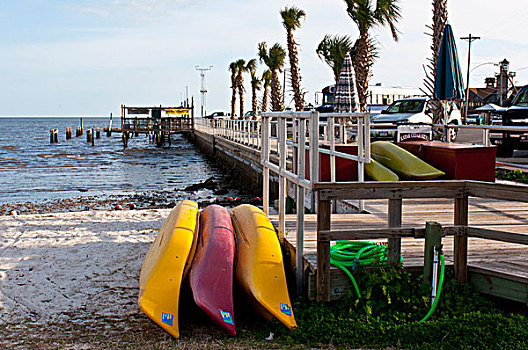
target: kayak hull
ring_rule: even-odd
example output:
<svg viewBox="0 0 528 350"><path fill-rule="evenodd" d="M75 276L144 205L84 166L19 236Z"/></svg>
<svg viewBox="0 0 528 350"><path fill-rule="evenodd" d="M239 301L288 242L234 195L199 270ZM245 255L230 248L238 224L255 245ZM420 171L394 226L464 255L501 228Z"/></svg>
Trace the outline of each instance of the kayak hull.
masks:
<svg viewBox="0 0 528 350"><path fill-rule="evenodd" d="M150 318L174 337L179 338L178 312L181 283L192 261L196 244L196 231L198 212L197 202L185 200L174 207L164 223L149 250L142 266L140 277L140 289L138 303L142 311Z"/></svg>
<svg viewBox="0 0 528 350"><path fill-rule="evenodd" d="M374 159L371 159L371 162L365 164L365 171L370 178L377 181L398 181L399 179L398 175L391 170L380 163Z"/></svg>
<svg viewBox="0 0 528 350"><path fill-rule="evenodd" d="M244 291L248 295L263 309L289 328L297 327L290 301L284 269L281 247L275 229L264 212L252 205L244 204L231 210L231 216L236 235L237 255L235 274L236 281Z"/></svg>
<svg viewBox="0 0 528 350"><path fill-rule="evenodd" d="M233 282L235 251L235 238L229 212L223 207L216 205L211 205L201 212L200 221L200 231L195 256L190 270L189 277L190 284L196 304L219 325L232 335L236 335L234 319L233 294Z"/></svg>
<svg viewBox="0 0 528 350"><path fill-rule="evenodd" d="M388 168L398 175L400 178L412 180L425 180L434 179L444 175L445 173L428 164L404 149L392 143L385 141L376 141L371 144L371 157Z"/></svg>

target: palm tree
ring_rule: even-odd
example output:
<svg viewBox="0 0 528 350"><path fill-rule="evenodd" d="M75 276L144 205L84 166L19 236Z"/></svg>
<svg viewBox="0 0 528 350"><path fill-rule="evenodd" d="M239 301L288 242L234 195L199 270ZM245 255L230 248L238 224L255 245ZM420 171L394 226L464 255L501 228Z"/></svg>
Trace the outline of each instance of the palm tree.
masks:
<svg viewBox="0 0 528 350"><path fill-rule="evenodd" d="M251 82L252 96L252 107L253 119L256 119L257 112L258 110L257 95L257 91L260 90L261 85L261 81L259 77L256 76L256 59L253 59L248 62L247 67L250 73L251 79L250 84Z"/></svg>
<svg viewBox="0 0 528 350"><path fill-rule="evenodd" d="M426 70L426 76L424 80L424 84L427 90L428 95L432 98L434 95L434 89L437 61L444 28L447 22L448 15L447 10L447 0L433 0L433 26L426 26L433 32L429 34L432 38L431 51L432 56L428 59L429 63ZM438 124L442 122L443 108L442 104L439 101L432 99L429 104L432 110L433 118L433 123ZM434 139L440 138L441 131L434 130Z"/></svg>
<svg viewBox="0 0 528 350"><path fill-rule="evenodd" d="M244 114L244 93L245 91L243 77L243 73L247 72L246 60L242 59L238 59L235 63L237 68L236 85L236 86L238 90L240 106L240 118L243 118Z"/></svg>
<svg viewBox="0 0 528 350"><path fill-rule="evenodd" d="M264 88L262 102L261 107L262 112L266 112L268 108L268 97L269 89L271 85L271 71L268 69L263 72L261 79L263 88Z"/></svg>
<svg viewBox="0 0 528 350"><path fill-rule="evenodd" d="M340 74L346 53L350 52L352 59L354 58L355 54L353 42L351 38L347 35L341 36L335 35L334 37L327 34L319 44L316 50L316 52L320 59L325 61L329 65L333 72L336 86L337 86Z"/></svg>
<svg viewBox="0 0 528 350"><path fill-rule="evenodd" d="M371 70L376 56L376 45L369 32L373 28L377 26L389 26L394 40L398 42L398 33L396 24L401 17L398 0L377 0L375 7L372 0L344 0L347 7L347 13L357 26L359 30L359 37L355 43L354 67L356 75L356 82L361 109L366 110L366 100L368 92L368 83L372 74Z"/></svg>
<svg viewBox="0 0 528 350"><path fill-rule="evenodd" d="M258 55L261 61L264 62L271 72L271 93L272 111L278 111L282 110L281 101L281 86L278 73L283 71L283 69L286 52L282 46L278 43L274 44L268 51L267 45L264 41L258 44Z"/></svg>
<svg viewBox="0 0 528 350"><path fill-rule="evenodd" d="M290 64L291 83L294 94L295 106L298 111L303 109L304 102L303 95L301 91L301 79L298 58L297 42L295 40L293 36L293 31L300 27L302 18L306 16L306 13L302 10L296 7L286 7L279 12L283 20L283 26L285 27L287 34L287 45Z"/></svg>
<svg viewBox="0 0 528 350"><path fill-rule="evenodd" d="M236 62L237 61L230 63L229 68L230 73L231 71L231 87L232 91L231 104L231 117L233 120L235 116L236 102L236 92L237 90L236 77L238 73L238 70Z"/></svg>

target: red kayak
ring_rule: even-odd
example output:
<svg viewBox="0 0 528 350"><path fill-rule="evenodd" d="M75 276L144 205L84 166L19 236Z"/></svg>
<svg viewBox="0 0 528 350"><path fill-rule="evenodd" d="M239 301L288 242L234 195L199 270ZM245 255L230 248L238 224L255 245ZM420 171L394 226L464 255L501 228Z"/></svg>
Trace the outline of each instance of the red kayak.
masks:
<svg viewBox="0 0 528 350"><path fill-rule="evenodd" d="M236 335L234 320L233 303L233 281L235 250L235 243L234 232L229 212L223 207L216 205L211 205L201 212L200 223L200 231L195 255L190 272L190 284L196 304L216 322L231 334Z"/></svg>

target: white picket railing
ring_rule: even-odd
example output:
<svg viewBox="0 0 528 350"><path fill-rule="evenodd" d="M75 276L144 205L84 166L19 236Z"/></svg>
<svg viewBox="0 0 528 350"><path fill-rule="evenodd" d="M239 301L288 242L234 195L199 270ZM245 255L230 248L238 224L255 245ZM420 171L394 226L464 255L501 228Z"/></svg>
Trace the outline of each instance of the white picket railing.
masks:
<svg viewBox="0 0 528 350"><path fill-rule="evenodd" d="M321 154L328 154L330 159L330 182L336 182L336 157L358 161L358 178L359 182L364 182L364 164L370 162L370 115L366 113L352 113L346 114L340 113L324 114L327 123L319 123L320 115L315 111L308 112L278 112L262 113L261 118L262 125L261 162L263 169L263 211L269 213L269 193L270 171L278 176L279 182L278 225L279 236L282 241L286 232L285 223L287 188L287 180L296 185L297 222L296 227L296 277L298 290L300 294L303 283L304 220L304 213L307 206L304 193L309 190L312 194L309 207L314 211L315 205L312 189L312 184L320 181L319 175ZM356 155L336 151L336 128L339 136L337 140L341 143L346 143L346 128L356 128L358 150ZM275 139L277 147L278 164L269 160ZM327 141L329 149L321 147L321 141ZM305 172L307 158L309 162L309 177ZM273 125L276 129L275 138L271 138ZM290 158L291 162L289 168L287 162ZM346 125L354 121L354 125ZM364 205L361 201L360 210Z"/></svg>
<svg viewBox="0 0 528 350"><path fill-rule="evenodd" d="M305 112L273 112L261 113L261 120L197 119L194 124L196 129L222 138L260 150L260 159L263 170L263 211L269 215L269 206L270 172L278 176L279 192L278 208L279 220L279 236L282 242L286 233L285 225L287 182L294 184L296 188L295 192L297 220L296 229L297 284L299 291L303 284L304 219L305 207L315 211L315 200L312 190L312 184L321 181L319 177L320 167L320 156L326 153L329 157L330 182L336 182L336 157L358 162L358 181L364 182L364 164L370 162L370 115L366 113L326 113L322 115L315 111ZM351 129L356 137L357 155L336 151L336 143L343 144L347 143L347 130ZM306 174L306 161L309 161L309 174ZM308 202L305 197L307 191L311 194ZM359 209L363 211L363 202L359 201ZM321 116L327 120L320 122Z"/></svg>

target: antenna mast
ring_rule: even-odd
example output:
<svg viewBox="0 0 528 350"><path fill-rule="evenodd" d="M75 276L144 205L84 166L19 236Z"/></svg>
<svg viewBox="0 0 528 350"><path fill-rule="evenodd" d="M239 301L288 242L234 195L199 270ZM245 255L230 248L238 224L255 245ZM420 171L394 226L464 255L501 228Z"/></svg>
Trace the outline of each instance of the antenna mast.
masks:
<svg viewBox="0 0 528 350"><path fill-rule="evenodd" d="M207 92L206 85L206 72L212 69L213 65L209 65L211 66L205 67L195 66L196 70L200 72L201 80L201 91L200 89L201 97L201 117L204 117L206 113L206 96Z"/></svg>

